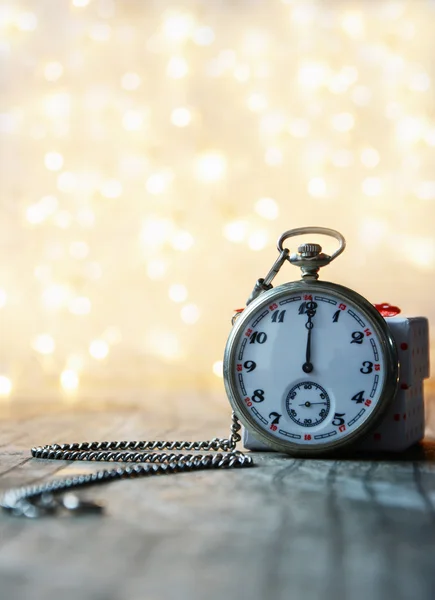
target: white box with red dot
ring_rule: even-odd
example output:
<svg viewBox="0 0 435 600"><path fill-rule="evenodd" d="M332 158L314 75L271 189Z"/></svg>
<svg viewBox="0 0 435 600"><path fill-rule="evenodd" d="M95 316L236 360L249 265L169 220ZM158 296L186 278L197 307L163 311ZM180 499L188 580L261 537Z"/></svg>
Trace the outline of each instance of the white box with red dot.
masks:
<svg viewBox="0 0 435 600"><path fill-rule="evenodd" d="M392 403L379 426L364 440L358 444L357 448L366 451L402 451L423 439L425 426L424 409L424 391L423 380L429 377L429 333L428 320L424 317L411 317L393 316L385 319L389 327L397 347L400 367L399 374L399 388ZM268 446L259 441L248 431L244 427L243 432L243 444L246 449L264 451L271 450Z"/></svg>
<svg viewBox="0 0 435 600"><path fill-rule="evenodd" d="M423 382L421 381L406 389L399 389L393 403L389 408L380 425L363 442L358 445L358 449L365 450L402 451L423 439L425 426L424 411Z"/></svg>
<svg viewBox="0 0 435 600"><path fill-rule="evenodd" d="M394 400L378 428L365 440L358 446L362 450L402 451L423 439L425 426L424 409L424 387L423 382L429 375L429 333L428 320L424 317L411 317L393 316L385 319L395 340L398 353L400 367L399 374L399 388Z"/></svg>
<svg viewBox="0 0 435 600"><path fill-rule="evenodd" d="M429 377L429 329L427 317L409 317L395 316L384 318L387 323L396 343L400 366L400 384L403 390L419 382Z"/></svg>

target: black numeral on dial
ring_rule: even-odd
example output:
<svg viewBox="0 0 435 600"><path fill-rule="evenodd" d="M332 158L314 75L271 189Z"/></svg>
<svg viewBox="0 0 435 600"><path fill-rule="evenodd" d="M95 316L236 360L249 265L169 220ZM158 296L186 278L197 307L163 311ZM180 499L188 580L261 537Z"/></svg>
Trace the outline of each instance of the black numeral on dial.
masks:
<svg viewBox="0 0 435 600"><path fill-rule="evenodd" d="M308 302L303 302L300 306L298 312L299 315L308 314L307 310L308 311L312 312L311 316L314 316L316 310L318 306L316 302L310 301Z"/></svg>
<svg viewBox="0 0 435 600"><path fill-rule="evenodd" d="M334 313L332 321L335 323L338 322L341 311L342 310L338 310Z"/></svg>
<svg viewBox="0 0 435 600"><path fill-rule="evenodd" d="M372 372L373 370L373 363L370 361L365 361L362 364L363 366L364 367L360 369L360 372L364 374L368 374Z"/></svg>
<svg viewBox="0 0 435 600"><path fill-rule="evenodd" d="M332 421L332 425L336 426L340 426L344 424L345 423L345 419L343 418L345 415L345 413L335 413L334 416L334 420Z"/></svg>
<svg viewBox="0 0 435 600"><path fill-rule="evenodd" d="M264 401L264 390L258 389L256 390L255 390L253 395L251 399L252 399L253 402L259 403Z"/></svg>
<svg viewBox="0 0 435 600"><path fill-rule="evenodd" d="M256 366L257 366L255 362L253 361L248 361L250 360L246 361L245 362L243 366L248 371L246 372L250 372L254 370L255 370Z"/></svg>
<svg viewBox="0 0 435 600"><path fill-rule="evenodd" d="M363 343L364 333L359 331L356 331L351 334L352 339L350 343L362 344Z"/></svg>
<svg viewBox="0 0 435 600"><path fill-rule="evenodd" d="M364 401L365 393L364 391L360 391L360 392L354 395L351 399L351 400L356 402L357 403L363 403Z"/></svg>
<svg viewBox="0 0 435 600"><path fill-rule="evenodd" d="M250 339L250 344L253 344L257 342L261 344L265 343L267 339L267 334L264 332L259 332L255 331L252 335Z"/></svg>
<svg viewBox="0 0 435 600"><path fill-rule="evenodd" d="M272 412L268 415L270 419L274 418L273 419L271 422L272 425L276 425L279 424L279 421L282 416L282 415L276 412Z"/></svg>
<svg viewBox="0 0 435 600"><path fill-rule="evenodd" d="M275 323L277 322L279 323L283 323L286 311L287 310L278 311L280 310L275 310L272 314L271 320Z"/></svg>

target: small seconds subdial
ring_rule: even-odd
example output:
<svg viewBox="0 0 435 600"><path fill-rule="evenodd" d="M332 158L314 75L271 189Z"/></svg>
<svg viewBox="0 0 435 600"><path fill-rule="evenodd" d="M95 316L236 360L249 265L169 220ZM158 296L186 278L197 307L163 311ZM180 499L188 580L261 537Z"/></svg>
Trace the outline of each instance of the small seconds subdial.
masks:
<svg viewBox="0 0 435 600"><path fill-rule="evenodd" d="M325 389L321 386L313 381L303 381L293 386L287 395L285 404L290 419L302 427L311 427L321 424L327 417L330 410L330 399Z"/></svg>

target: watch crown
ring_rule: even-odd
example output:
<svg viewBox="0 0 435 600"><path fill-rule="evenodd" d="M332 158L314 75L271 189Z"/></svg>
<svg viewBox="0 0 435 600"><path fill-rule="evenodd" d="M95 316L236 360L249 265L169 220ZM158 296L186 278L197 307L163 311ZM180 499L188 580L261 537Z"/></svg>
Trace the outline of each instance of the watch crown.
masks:
<svg viewBox="0 0 435 600"><path fill-rule="evenodd" d="M321 252L322 251L322 247L318 244L314 244L306 243L308 244L303 244L298 247L298 251L300 255L304 258L312 258L318 256Z"/></svg>

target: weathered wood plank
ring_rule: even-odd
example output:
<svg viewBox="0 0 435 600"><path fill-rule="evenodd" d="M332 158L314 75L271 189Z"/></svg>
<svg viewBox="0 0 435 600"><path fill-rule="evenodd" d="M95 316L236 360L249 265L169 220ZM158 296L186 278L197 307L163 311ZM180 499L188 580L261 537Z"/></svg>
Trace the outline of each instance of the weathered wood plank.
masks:
<svg viewBox="0 0 435 600"><path fill-rule="evenodd" d="M107 516L26 521L0 514L0 586L2 598L45 600L139 600L212 599L244 597L254 600L300 598L382 600L388 597L400 600L432 598L435 581L433 555L435 536L435 445L427 444L403 455L320 460L293 459L272 453L257 453L255 469L200 472L118 482L88 490L85 494L103 500L107 506ZM0 425L1 463L0 489L61 475L97 469L102 465L28 460L28 447L35 444L112 438L125 439L193 439L227 435L229 412L224 400L198 394L175 398L162 394L145 399L140 406L134 403L44 407L43 411L23 406L4 411Z"/></svg>

